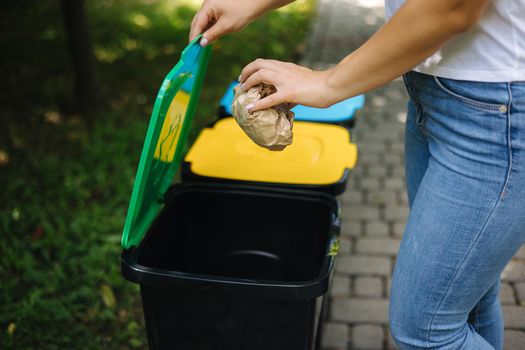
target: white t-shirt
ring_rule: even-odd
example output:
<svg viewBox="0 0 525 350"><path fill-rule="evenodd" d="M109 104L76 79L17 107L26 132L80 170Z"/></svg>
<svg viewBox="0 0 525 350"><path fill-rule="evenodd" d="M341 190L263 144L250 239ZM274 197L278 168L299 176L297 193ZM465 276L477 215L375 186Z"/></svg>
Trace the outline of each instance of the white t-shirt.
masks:
<svg viewBox="0 0 525 350"><path fill-rule="evenodd" d="M475 81L494 82L525 81L525 0L492 0L476 25L468 31L454 38L436 53L414 69L419 72L451 79ZM395 13L404 2L404 0L385 0L385 7L387 20Z"/></svg>

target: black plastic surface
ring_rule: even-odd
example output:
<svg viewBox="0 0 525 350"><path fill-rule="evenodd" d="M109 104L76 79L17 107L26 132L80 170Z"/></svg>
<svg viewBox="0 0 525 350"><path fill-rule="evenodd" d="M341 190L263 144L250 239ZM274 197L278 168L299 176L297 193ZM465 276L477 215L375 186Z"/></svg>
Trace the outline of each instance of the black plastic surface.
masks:
<svg viewBox="0 0 525 350"><path fill-rule="evenodd" d="M258 182L230 179L202 176L192 172L190 163L183 160L181 163L181 178L183 182L203 182L208 183L213 182L227 184L236 184L256 186L270 187L286 189L291 189L303 191L317 191L336 196L345 192L346 186L349 176L350 170L346 169L342 177L335 183L324 185L305 184Z"/></svg>
<svg viewBox="0 0 525 350"><path fill-rule="evenodd" d="M191 292L182 292L177 287L158 288L158 286L142 285L141 290L150 350L175 350L272 350L311 349L317 338L314 333L314 323L320 316L315 313L317 299L304 302L269 299L262 299L254 297L217 294L205 288L197 289Z"/></svg>
<svg viewBox="0 0 525 350"><path fill-rule="evenodd" d="M173 187L167 195L165 207L140 246L123 252L122 265L124 277L140 283L149 341L151 349L229 349L233 350L282 349L311 349L315 341L315 321L320 318L315 312L315 306L326 292L335 257L326 254L331 243L338 233L337 203L333 197L322 193L267 189L236 185L186 184Z"/></svg>

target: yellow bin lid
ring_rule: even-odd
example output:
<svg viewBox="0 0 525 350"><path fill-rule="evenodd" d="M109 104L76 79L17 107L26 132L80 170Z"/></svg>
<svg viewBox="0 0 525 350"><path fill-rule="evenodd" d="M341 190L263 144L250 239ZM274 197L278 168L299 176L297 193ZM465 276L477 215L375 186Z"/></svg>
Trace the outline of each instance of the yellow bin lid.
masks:
<svg viewBox="0 0 525 350"><path fill-rule="evenodd" d="M256 145L241 129L233 118L226 118L219 121L211 128L206 128L201 132L185 159L190 165L191 173L205 177L243 181L283 184L306 185L330 185L340 182L347 172L355 166L357 159L357 146L350 142L350 133L343 127L335 125L296 121L293 128L294 136L293 144L282 151L270 151Z"/></svg>

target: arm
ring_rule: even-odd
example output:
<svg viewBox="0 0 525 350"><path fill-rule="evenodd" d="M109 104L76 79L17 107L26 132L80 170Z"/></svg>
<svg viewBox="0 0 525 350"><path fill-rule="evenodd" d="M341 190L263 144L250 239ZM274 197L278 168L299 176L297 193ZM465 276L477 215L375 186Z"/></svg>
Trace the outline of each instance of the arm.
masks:
<svg viewBox="0 0 525 350"><path fill-rule="evenodd" d="M257 18L270 10L285 6L295 0L205 0L202 6L193 19L189 37L190 41L198 35L204 33L200 44L204 46L226 34L240 30Z"/></svg>
<svg viewBox="0 0 525 350"><path fill-rule="evenodd" d="M335 67L327 71L317 72L294 65L285 67L282 62L267 60L256 60L244 68L241 75L245 90L263 81L275 85L279 91L255 103L254 110L264 109L283 102L298 103L318 107L326 107L344 99L363 93L385 84L406 72L430 56L451 39L457 35L467 30L477 22L489 0L408 0L389 21L358 49L346 57Z"/></svg>

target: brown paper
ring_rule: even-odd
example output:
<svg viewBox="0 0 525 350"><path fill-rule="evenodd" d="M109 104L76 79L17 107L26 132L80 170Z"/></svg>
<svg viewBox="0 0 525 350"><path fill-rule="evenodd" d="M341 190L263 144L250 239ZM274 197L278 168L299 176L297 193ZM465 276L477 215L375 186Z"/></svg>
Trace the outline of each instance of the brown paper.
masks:
<svg viewBox="0 0 525 350"><path fill-rule="evenodd" d="M258 145L273 151L280 151L293 142L293 126L294 114L290 110L289 105L283 104L267 109L253 112L249 112L246 108L248 105L275 92L275 87L267 84L260 84L251 88L246 92L242 91L239 85L234 89L235 94L232 106L233 115L239 125L248 136Z"/></svg>

